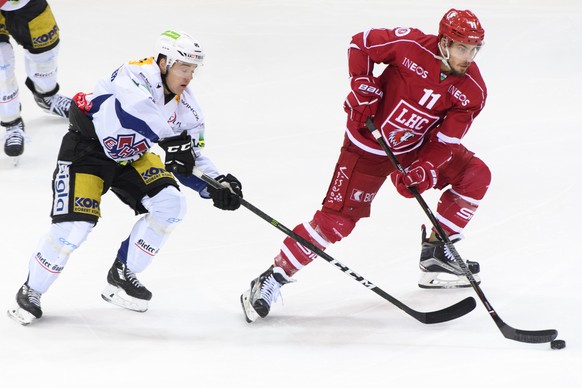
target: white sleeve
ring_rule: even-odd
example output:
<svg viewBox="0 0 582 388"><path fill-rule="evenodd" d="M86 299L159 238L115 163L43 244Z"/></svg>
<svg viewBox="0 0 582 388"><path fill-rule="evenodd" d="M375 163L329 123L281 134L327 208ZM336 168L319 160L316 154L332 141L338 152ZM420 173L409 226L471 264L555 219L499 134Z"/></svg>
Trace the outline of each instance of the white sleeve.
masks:
<svg viewBox="0 0 582 388"><path fill-rule="evenodd" d="M196 167L202 171L205 174L213 178L215 178L220 175L220 174L213 162L207 157L203 155L202 155L197 152L195 163Z"/></svg>

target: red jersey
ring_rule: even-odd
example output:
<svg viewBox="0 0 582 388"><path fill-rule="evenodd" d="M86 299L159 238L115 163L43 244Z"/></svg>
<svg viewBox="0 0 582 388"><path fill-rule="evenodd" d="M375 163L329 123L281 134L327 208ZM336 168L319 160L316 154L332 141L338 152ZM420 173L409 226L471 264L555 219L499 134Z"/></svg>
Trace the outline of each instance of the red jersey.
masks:
<svg viewBox="0 0 582 388"><path fill-rule="evenodd" d="M373 75L373 65L382 63L388 65L379 78L384 95L374 119L376 125L395 154L402 154L418 148L429 138L448 144L459 144L475 118L484 107L487 91L477 65L473 62L462 76L449 75L445 77L441 73L437 36L424 34L420 30L411 28L396 28L394 29L374 29L357 34L353 38L348 51L350 76ZM347 136L359 148L377 155L386 155L366 128L355 131L347 129Z"/></svg>

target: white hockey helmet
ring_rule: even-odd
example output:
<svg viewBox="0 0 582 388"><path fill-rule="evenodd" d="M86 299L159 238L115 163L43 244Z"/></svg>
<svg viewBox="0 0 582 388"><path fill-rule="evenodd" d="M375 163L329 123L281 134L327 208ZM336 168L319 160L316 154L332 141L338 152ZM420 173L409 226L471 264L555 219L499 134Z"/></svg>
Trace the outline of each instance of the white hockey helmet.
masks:
<svg viewBox="0 0 582 388"><path fill-rule="evenodd" d="M183 62L200 66L203 63L204 55L202 48L198 42L188 34L183 32L178 32L171 30L167 30L160 35L157 41L155 50L156 54L156 59L161 54L167 57L167 67L168 69L173 65L176 60Z"/></svg>

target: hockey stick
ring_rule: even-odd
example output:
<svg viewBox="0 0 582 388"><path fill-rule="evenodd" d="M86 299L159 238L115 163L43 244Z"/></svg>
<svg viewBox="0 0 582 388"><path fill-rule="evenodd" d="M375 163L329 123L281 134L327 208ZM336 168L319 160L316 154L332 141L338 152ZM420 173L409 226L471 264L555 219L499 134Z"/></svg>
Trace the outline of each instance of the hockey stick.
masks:
<svg viewBox="0 0 582 388"><path fill-rule="evenodd" d="M532 331L516 329L506 324L499 316L487 299L484 293L470 271L465 263L462 259L438 220L434 215L422 196L420 195L415 187L410 187L408 189L412 193L435 228L440 238L446 245L452 254L481 301L504 336L509 339L521 342L530 343L544 343L553 341L558 335L557 330L552 329L546 330ZM367 118L366 125L376 139L387 155L391 162L398 171L404 173L405 171L373 122L370 118Z"/></svg>
<svg viewBox="0 0 582 388"><path fill-rule="evenodd" d="M288 236L316 254L364 286L402 310L406 313L420 322L426 324L431 324L449 321L465 315L471 311L476 307L476 302L474 298L469 297L453 305L438 311L422 312L416 311L384 291L362 276L329 255L315 245L308 241L242 198L240 198L241 205L260 217ZM215 188L223 188L221 184L195 167L193 173L205 182Z"/></svg>

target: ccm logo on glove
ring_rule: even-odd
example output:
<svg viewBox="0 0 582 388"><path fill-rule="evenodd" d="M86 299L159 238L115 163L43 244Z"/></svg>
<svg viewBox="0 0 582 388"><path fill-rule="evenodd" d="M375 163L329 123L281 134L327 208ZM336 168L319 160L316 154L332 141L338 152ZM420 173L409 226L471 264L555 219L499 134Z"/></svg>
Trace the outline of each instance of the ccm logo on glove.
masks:
<svg viewBox="0 0 582 388"><path fill-rule="evenodd" d="M167 152L171 153L187 151L187 150L191 149L191 143L186 143L188 144L182 144L173 146L169 146L166 151Z"/></svg>
<svg viewBox="0 0 582 388"><path fill-rule="evenodd" d="M162 149L166 152L165 163L166 170L179 175L188 176L192 174L195 163L195 156L192 147L192 140L190 135L188 135L187 131L183 131L180 135L160 140L158 143Z"/></svg>

